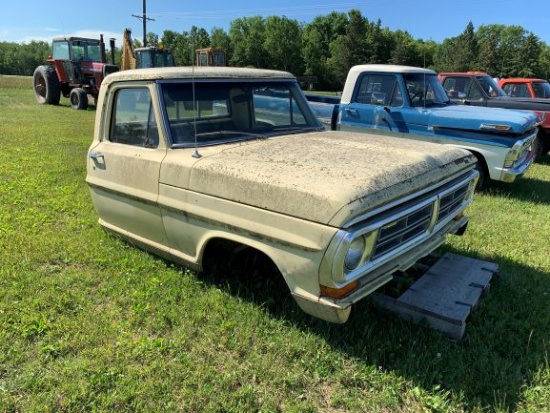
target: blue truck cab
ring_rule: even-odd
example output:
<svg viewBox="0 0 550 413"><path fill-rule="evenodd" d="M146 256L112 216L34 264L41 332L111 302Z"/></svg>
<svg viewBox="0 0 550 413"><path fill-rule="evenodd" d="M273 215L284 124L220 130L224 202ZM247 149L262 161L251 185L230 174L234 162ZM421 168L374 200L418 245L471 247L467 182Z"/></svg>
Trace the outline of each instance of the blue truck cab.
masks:
<svg viewBox="0 0 550 413"><path fill-rule="evenodd" d="M373 64L355 66L350 70L340 99L308 95L311 107L322 122L336 130L376 133L455 146L471 151L477 157L480 176L479 186L483 186L488 179L506 182L513 182L527 171L534 159L532 146L540 119L534 112L491 108L462 106L452 103L438 80L437 73L428 69L406 66Z"/></svg>

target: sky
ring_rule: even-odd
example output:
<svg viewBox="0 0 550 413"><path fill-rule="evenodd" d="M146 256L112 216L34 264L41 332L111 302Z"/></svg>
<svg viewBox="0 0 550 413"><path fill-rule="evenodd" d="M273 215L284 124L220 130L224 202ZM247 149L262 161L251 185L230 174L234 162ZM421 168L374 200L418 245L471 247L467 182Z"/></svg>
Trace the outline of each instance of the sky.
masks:
<svg viewBox="0 0 550 413"><path fill-rule="evenodd" d="M324 1L310 0L209 0L205 1L189 0L146 0L146 15L149 19L146 26L147 32L152 32L161 37L165 29L180 33L189 31L193 25L210 32L215 26L228 32L231 22L237 18L257 16L284 16L302 23L308 23L318 16L325 16L334 11L347 13L350 9L357 9L370 21L381 20L382 26L393 31L400 30L406 31L415 39L432 40L440 43L447 38L457 36L462 33L471 20L476 30L482 25L497 24L522 26L526 30L535 34L541 40L550 45L550 29L547 0L532 0L525 4L517 0L366 0L359 1L333 0ZM34 39L50 42L52 38L62 36L78 36L96 38L102 33L105 39L115 38L118 47L121 43L123 30L130 27L134 38L141 40L143 36L143 24L141 19L133 16L143 16L143 0L94 0L87 2L70 0L2 0L0 7L0 42L28 43Z"/></svg>

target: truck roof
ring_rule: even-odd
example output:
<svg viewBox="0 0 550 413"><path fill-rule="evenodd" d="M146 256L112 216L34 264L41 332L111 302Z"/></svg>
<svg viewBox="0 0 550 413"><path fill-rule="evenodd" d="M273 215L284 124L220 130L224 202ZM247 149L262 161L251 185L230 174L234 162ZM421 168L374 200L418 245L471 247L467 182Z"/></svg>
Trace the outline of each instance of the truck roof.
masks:
<svg viewBox="0 0 550 413"><path fill-rule="evenodd" d="M120 71L111 74L104 79L103 85L118 81L145 80L176 79L186 78L191 79L225 78L238 79L283 79L296 80L295 76L287 72L274 70L248 68L228 67L205 67L178 66L174 67L168 67L137 69Z"/></svg>
<svg viewBox="0 0 550 413"><path fill-rule="evenodd" d="M544 79L536 78L503 78L499 81L510 83L529 83L533 82L542 83L548 83L548 81Z"/></svg>
<svg viewBox="0 0 550 413"><path fill-rule="evenodd" d="M52 41L56 42L57 41L83 41L95 43L100 43L100 40L98 39L87 38L81 37L57 37L52 39Z"/></svg>
<svg viewBox="0 0 550 413"><path fill-rule="evenodd" d="M349 70L345 84L342 92L341 99L341 103L350 103L355 87L360 76L364 73L380 73L403 74L417 74L438 75L435 71L429 69L417 67L399 65L377 64L366 64L362 65L358 65L354 66Z"/></svg>
<svg viewBox="0 0 550 413"><path fill-rule="evenodd" d="M432 70L424 68L409 66L398 65L376 64L367 64L363 65L358 65L351 68L349 74L360 73L368 71L373 72L398 73L417 73L436 74L436 72Z"/></svg>
<svg viewBox="0 0 550 413"><path fill-rule="evenodd" d="M485 76L485 75L489 76L490 75L486 72L480 71L464 71L460 72L454 71L450 71L452 72L441 72L440 71L439 76L478 76L482 75Z"/></svg>

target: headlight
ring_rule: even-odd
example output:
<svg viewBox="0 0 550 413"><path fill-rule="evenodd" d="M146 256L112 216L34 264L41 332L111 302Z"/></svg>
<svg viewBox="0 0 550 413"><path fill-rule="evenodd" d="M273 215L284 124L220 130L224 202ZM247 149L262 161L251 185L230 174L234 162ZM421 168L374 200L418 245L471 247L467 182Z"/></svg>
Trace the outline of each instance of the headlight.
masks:
<svg viewBox="0 0 550 413"><path fill-rule="evenodd" d="M344 263L346 271L353 271L360 263L365 250L365 240L363 236L359 236L352 241L349 246L344 259Z"/></svg>
<svg viewBox="0 0 550 413"><path fill-rule="evenodd" d="M513 167L514 163L519 159L520 154L516 147L514 146L508 153L506 156L504 163L504 168L509 168Z"/></svg>

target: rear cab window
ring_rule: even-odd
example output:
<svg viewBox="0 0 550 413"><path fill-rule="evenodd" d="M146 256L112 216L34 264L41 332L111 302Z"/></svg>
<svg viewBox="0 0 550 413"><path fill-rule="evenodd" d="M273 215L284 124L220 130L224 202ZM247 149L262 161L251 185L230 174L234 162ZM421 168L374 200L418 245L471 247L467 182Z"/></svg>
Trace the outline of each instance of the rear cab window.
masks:
<svg viewBox="0 0 550 413"><path fill-rule="evenodd" d="M370 74L363 77L360 82L359 87L356 93L354 101L358 103L362 103L386 106L398 107L403 105L403 100L402 95L396 76L383 74Z"/></svg>

